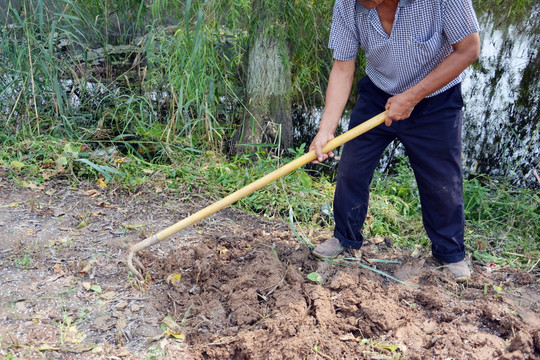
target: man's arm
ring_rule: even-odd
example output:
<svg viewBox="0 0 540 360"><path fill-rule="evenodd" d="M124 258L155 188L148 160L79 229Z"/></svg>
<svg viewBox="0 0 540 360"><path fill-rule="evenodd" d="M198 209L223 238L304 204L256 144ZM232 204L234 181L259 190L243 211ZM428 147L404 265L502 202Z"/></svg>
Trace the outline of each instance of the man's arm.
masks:
<svg viewBox="0 0 540 360"><path fill-rule="evenodd" d="M430 94L440 89L454 79L478 58L480 51L480 39L478 33L473 33L464 38L464 39L453 45L454 51L430 73L418 83L402 93L392 97L387 101L386 108L388 111L387 118L385 122L386 126L390 126L393 121L403 120L409 117L416 105L423 99Z"/></svg>
<svg viewBox="0 0 540 360"><path fill-rule="evenodd" d="M351 90L354 77L355 67L355 60L345 61L335 60L329 77L328 86L326 94L325 105L318 132L310 145L309 150L315 150L317 160L313 161L313 163L321 162L334 155L333 153L323 154L322 149L327 142L334 138L334 134L347 102Z"/></svg>

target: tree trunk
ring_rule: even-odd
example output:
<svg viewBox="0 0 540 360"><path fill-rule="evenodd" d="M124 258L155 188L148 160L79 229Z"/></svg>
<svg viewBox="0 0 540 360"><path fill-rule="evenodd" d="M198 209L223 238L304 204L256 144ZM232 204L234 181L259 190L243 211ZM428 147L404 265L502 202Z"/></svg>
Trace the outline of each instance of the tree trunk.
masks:
<svg viewBox="0 0 540 360"><path fill-rule="evenodd" d="M237 147L237 152L246 152L255 150L255 146L248 145L280 145L286 149L292 145L292 129L291 104L289 93L291 84L290 53L288 47L281 45L277 39L271 37L264 29L256 37L249 53L248 75L247 82L247 110L243 121L240 142Z"/></svg>

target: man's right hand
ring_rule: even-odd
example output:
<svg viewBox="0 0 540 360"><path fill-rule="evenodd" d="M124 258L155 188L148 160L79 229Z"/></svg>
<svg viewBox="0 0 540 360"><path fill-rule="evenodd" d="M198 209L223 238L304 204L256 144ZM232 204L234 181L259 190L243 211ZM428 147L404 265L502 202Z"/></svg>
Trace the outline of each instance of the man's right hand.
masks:
<svg viewBox="0 0 540 360"><path fill-rule="evenodd" d="M317 164L324 161L329 158L333 158L335 154L331 151L328 153L322 153L322 149L328 142L334 138L334 134L326 132L319 131L313 140L309 148L310 151L314 150L316 155L316 159L312 161L313 164Z"/></svg>

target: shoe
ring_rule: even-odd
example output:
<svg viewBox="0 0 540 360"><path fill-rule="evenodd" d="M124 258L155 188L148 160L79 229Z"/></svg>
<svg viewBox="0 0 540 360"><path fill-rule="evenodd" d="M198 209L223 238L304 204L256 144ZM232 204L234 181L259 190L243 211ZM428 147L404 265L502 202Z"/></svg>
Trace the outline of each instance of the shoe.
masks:
<svg viewBox="0 0 540 360"><path fill-rule="evenodd" d="M321 244L314 249L313 249L312 253L315 257L323 259L332 259L336 257L344 251L345 249L337 238L331 237Z"/></svg>
<svg viewBox="0 0 540 360"><path fill-rule="evenodd" d="M461 260L461 261L454 263L449 263L443 262L444 266L450 271L455 278L457 282L464 282L470 279L471 275L471 273L466 261L465 260Z"/></svg>

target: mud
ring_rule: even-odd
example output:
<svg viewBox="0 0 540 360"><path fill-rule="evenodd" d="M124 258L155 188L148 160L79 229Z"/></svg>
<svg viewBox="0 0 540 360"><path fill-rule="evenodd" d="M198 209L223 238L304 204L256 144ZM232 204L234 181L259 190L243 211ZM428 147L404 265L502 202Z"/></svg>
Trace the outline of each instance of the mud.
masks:
<svg viewBox="0 0 540 360"><path fill-rule="evenodd" d="M538 274L473 262L474 273L469 283L459 284L424 251L411 252L394 247L390 241L373 240L362 249L362 263L407 283L403 284L350 261L337 264L315 260L291 232L288 223L259 217L229 208L174 236L136 254L145 267L145 282L141 285L126 269L125 256L130 245L209 204L210 200L189 197L181 191L173 193L147 191L132 195L118 189L100 189L89 186L77 190L60 183L34 189L16 187L3 178L0 192L0 355L24 358L141 359L519 359L540 359L540 335ZM315 241L327 235L323 229L310 235ZM306 276L315 272L321 276L318 283ZM372 259L395 260L397 264L376 262Z"/></svg>

